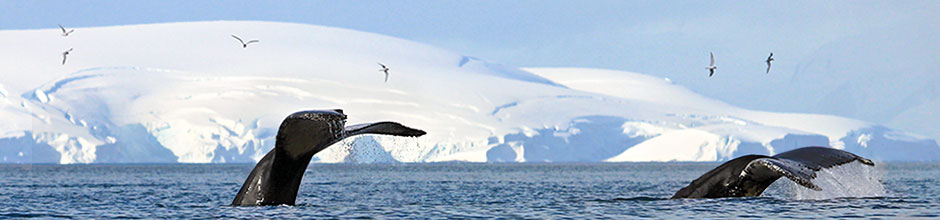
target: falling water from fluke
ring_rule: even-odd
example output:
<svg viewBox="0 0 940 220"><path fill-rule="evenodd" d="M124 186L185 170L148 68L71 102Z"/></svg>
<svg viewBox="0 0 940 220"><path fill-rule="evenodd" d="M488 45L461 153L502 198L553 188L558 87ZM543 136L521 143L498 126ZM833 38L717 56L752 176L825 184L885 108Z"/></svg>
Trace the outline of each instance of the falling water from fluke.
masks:
<svg viewBox="0 0 940 220"><path fill-rule="evenodd" d="M823 190L817 191L800 186L790 181L783 179L777 181L774 185L783 184L782 191L786 194L788 198L800 200L818 200L838 198L846 198L879 197L886 196L886 191L881 181L883 177L881 170L877 165L873 167L864 165L856 161L851 163L822 170L816 172L817 178L811 180Z"/></svg>

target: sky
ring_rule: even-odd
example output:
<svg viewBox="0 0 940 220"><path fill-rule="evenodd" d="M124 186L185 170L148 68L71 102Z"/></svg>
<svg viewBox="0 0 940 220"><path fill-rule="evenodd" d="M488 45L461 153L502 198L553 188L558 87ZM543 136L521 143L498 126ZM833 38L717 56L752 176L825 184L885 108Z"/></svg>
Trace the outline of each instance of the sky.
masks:
<svg viewBox="0 0 940 220"><path fill-rule="evenodd" d="M55 28L58 23L71 28L170 22L218 20L254 20L292 22L345 28L387 35L433 45L463 54L517 67L586 67L631 71L669 78L699 93L747 108L778 111L813 111L789 106L798 101L784 102L762 100L763 93L774 93L777 84L792 83L796 73L828 46L875 33L898 33L888 38L935 35L940 26L940 1L792 1L778 2L756 1L556 1L552 0L474 1L428 0L382 1L145 1L136 0L114 1L20 1L0 0L0 30ZM939 43L923 45L876 56L893 57L927 54L940 49ZM719 68L715 78L708 78L706 69L709 52L715 53ZM773 51L776 59L770 76L764 74L766 56Z"/></svg>

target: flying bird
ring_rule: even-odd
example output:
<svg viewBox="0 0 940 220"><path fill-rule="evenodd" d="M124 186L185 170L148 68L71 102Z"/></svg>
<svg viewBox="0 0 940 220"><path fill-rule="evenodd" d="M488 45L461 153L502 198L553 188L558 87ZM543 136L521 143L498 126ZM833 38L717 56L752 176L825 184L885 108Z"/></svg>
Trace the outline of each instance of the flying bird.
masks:
<svg viewBox="0 0 940 220"><path fill-rule="evenodd" d="M259 40L250 40L246 42L242 40L242 39L237 36L233 34L232 37L236 39L242 44L243 48L246 48L248 44L260 42Z"/></svg>
<svg viewBox="0 0 940 220"><path fill-rule="evenodd" d="M717 68L717 66L715 66L715 60L714 56L712 52L710 52L711 61L710 62L709 66L705 68L708 69L710 72L709 77L712 77L715 72L715 71Z"/></svg>
<svg viewBox="0 0 940 220"><path fill-rule="evenodd" d="M70 34L75 30L73 29L67 31L63 26L59 24L58 26L59 26L62 32L62 36L65 37L69 36L69 34Z"/></svg>
<svg viewBox="0 0 940 220"><path fill-rule="evenodd" d="M389 68L385 67L387 66L381 63L377 63L383 68L378 71L386 73L385 74L385 82L387 82L389 74L388 72Z"/></svg>
<svg viewBox="0 0 940 220"><path fill-rule="evenodd" d="M767 63L767 68L766 73L769 73L769 71L771 67L771 62L775 60L773 58L773 54L771 51L770 55L765 62Z"/></svg>
<svg viewBox="0 0 940 220"><path fill-rule="evenodd" d="M70 48L70 49L63 52L62 54L63 58L62 61L62 65L65 65L67 57L73 49L74 48Z"/></svg>

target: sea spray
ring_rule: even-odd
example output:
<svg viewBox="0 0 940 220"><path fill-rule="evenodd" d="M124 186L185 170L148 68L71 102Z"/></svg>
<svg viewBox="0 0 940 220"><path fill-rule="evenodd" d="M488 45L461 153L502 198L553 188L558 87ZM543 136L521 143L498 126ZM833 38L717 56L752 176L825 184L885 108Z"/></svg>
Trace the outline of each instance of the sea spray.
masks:
<svg viewBox="0 0 940 220"><path fill-rule="evenodd" d="M811 181L823 189L818 191L800 186L791 181L781 178L772 185L771 188L776 188L786 196L786 198L801 200L820 200L838 198L882 197L888 195L882 182L884 175L881 168L877 164L874 167L865 165L858 162L852 162L847 164L817 171L817 177Z"/></svg>

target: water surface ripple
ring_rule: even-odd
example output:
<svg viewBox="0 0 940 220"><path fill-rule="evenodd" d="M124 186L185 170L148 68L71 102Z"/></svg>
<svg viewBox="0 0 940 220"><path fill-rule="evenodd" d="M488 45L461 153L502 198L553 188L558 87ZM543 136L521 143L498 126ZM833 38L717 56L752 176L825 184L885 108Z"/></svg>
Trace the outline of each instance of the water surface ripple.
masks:
<svg viewBox="0 0 940 220"><path fill-rule="evenodd" d="M710 199L667 199L677 190L719 163L599 163L567 164L312 164L308 169L301 187L296 206L252 207L228 207L253 164L214 165L0 165L0 218L186 218L235 218L244 219L267 218L517 218L746 218L911 218L940 218L940 163L881 163L878 168L884 191L882 196L815 199L798 199L787 180L781 178L762 197Z"/></svg>

